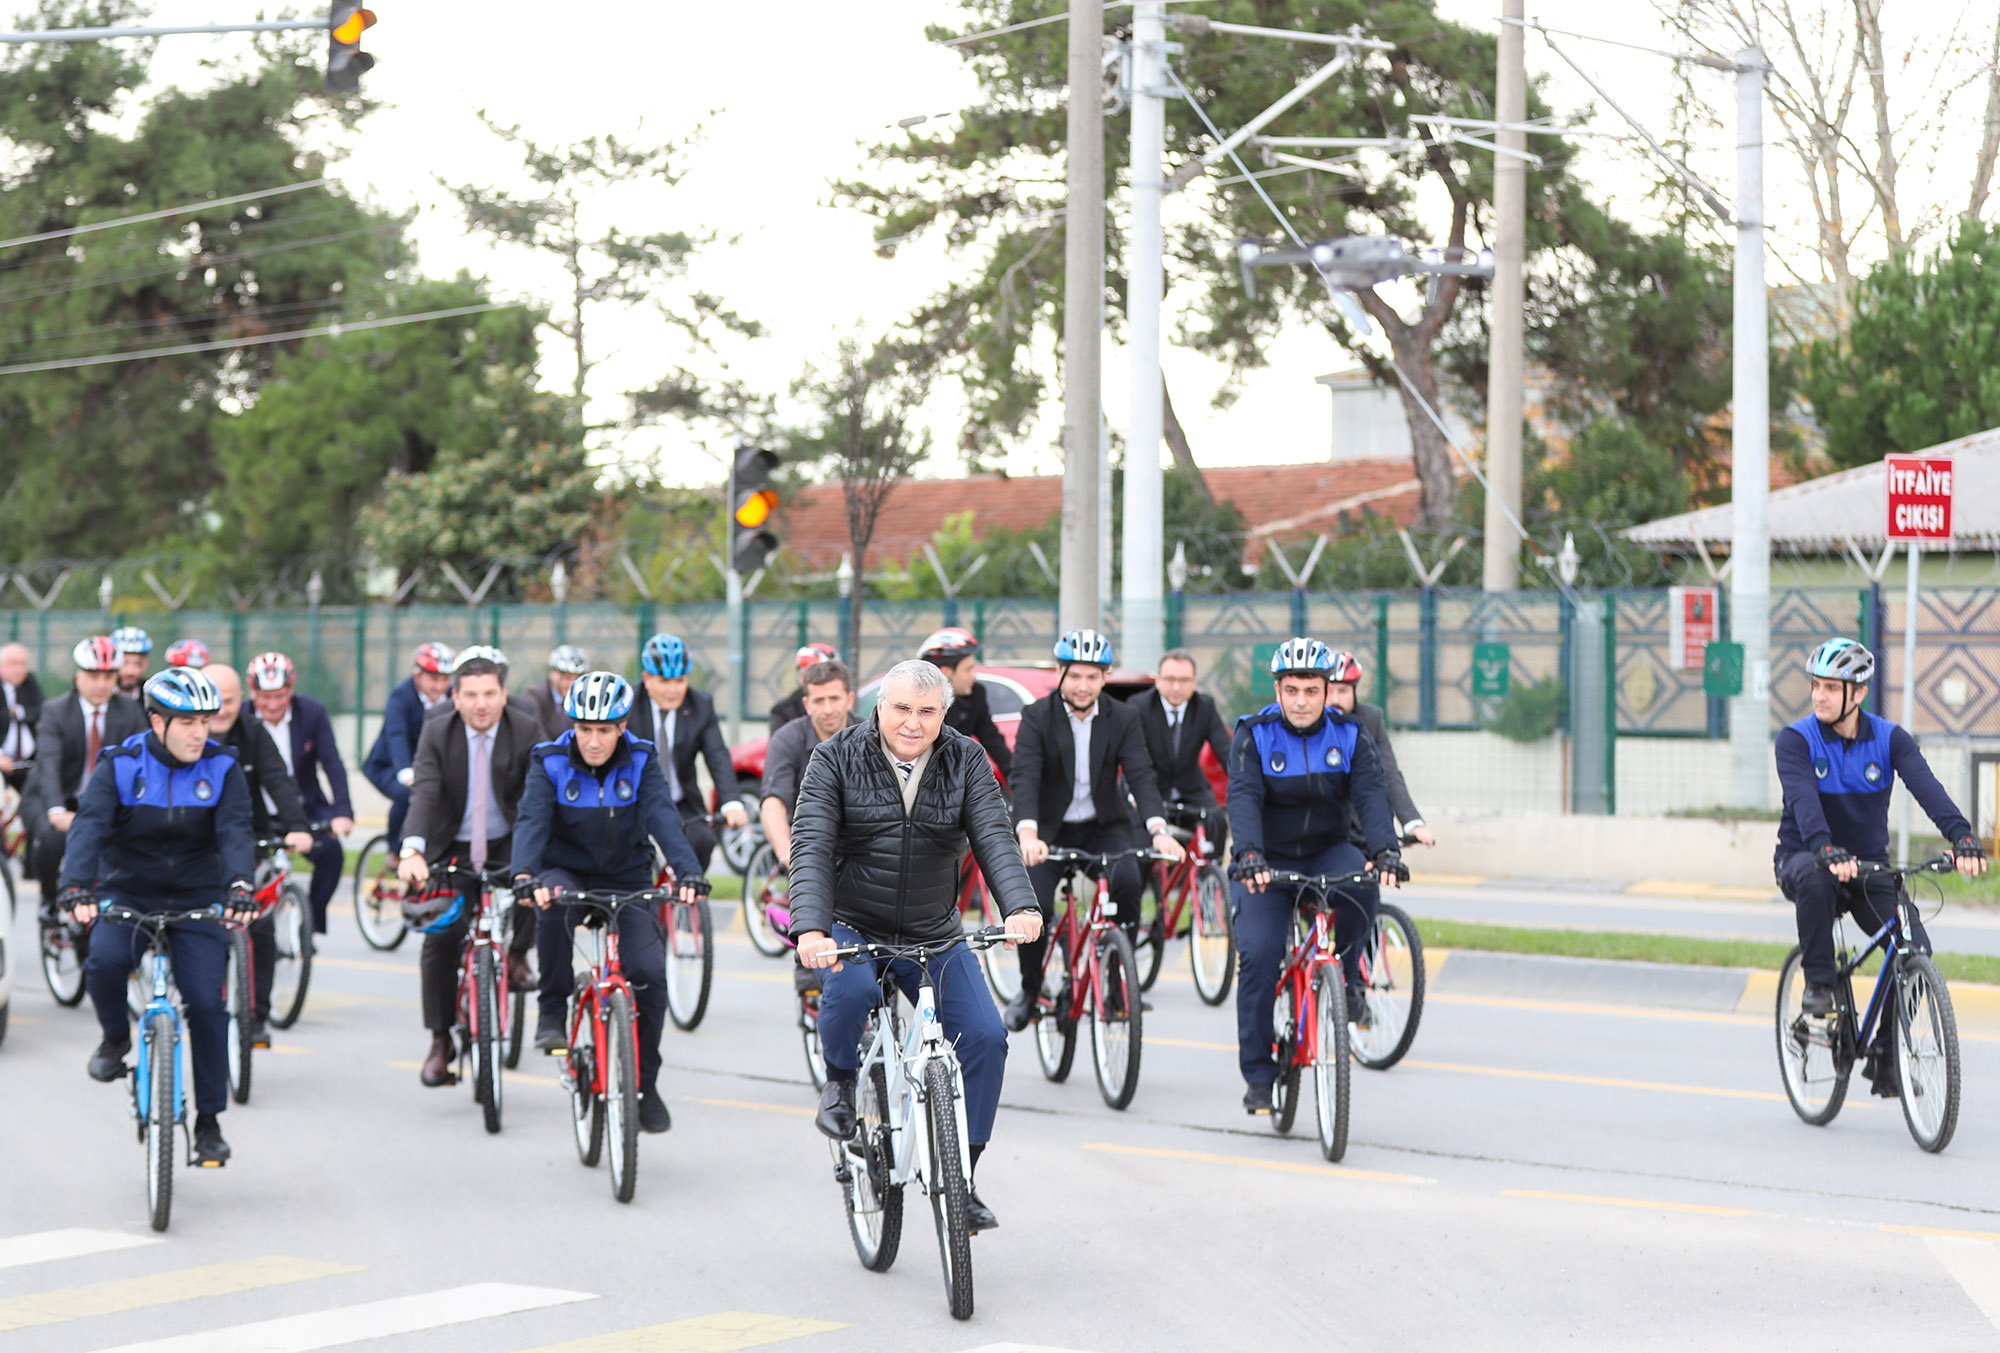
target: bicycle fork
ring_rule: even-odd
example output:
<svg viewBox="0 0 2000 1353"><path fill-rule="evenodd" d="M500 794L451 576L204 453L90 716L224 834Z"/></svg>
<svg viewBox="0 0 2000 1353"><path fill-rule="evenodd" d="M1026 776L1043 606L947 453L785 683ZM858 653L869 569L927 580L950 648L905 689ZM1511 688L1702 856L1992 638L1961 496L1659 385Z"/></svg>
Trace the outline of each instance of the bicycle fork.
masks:
<svg viewBox="0 0 2000 1353"><path fill-rule="evenodd" d="M941 1062L950 1070L956 1065L937 1016L935 989L927 979L918 989L915 1015L905 1036L900 1063L905 1068L915 1068L919 1074L903 1096L903 1138L911 1146L910 1155L899 1162L915 1169L927 1194L935 1195L943 1183L935 1177L937 1167L923 1113L929 1098L927 1068L934 1062ZM948 1110L952 1115L960 1145L960 1170L967 1169L967 1128L961 1078L955 1074L948 1077L954 1099ZM943 1106L930 1105L932 1112L945 1111Z"/></svg>

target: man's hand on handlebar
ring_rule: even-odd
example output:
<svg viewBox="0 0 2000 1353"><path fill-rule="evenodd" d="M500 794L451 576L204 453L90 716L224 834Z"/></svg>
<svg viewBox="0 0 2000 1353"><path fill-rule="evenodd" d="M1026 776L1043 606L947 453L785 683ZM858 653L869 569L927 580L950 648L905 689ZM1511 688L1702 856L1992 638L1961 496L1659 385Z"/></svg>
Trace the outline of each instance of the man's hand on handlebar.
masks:
<svg viewBox="0 0 2000 1353"><path fill-rule="evenodd" d="M1859 875L1859 863L1851 853L1829 842L1815 850L1815 857L1818 864L1829 871L1838 881L1847 882L1853 881Z"/></svg>
<svg viewBox="0 0 2000 1353"><path fill-rule="evenodd" d="M72 916L77 923L87 925L95 919L99 909L91 890L87 888L74 886L61 890L57 899L58 908Z"/></svg>
<svg viewBox="0 0 2000 1353"><path fill-rule="evenodd" d="M429 881L430 869L424 857L420 853L402 857L397 864L397 874L402 883L411 887L421 887Z"/></svg>
<svg viewBox="0 0 2000 1353"><path fill-rule="evenodd" d="M1969 879L1985 872L1988 863L1984 849L1977 837L1968 835L1953 844L1954 865L1961 875Z"/></svg>
<svg viewBox="0 0 2000 1353"><path fill-rule="evenodd" d="M694 904L710 893L711 885L705 877L696 875L680 882L677 895L683 903Z"/></svg>
<svg viewBox="0 0 2000 1353"><path fill-rule="evenodd" d="M802 966L811 969L830 969L836 972L840 971L843 965L835 956L838 945L826 932L811 931L797 937L797 953Z"/></svg>
<svg viewBox="0 0 2000 1353"><path fill-rule="evenodd" d="M1026 909L1009 914L1005 919L1004 926L1006 947L1012 949L1021 943L1034 941L1040 938L1042 930L1042 918L1039 909Z"/></svg>
<svg viewBox="0 0 2000 1353"><path fill-rule="evenodd" d="M310 833L302 831L296 831L285 834L284 839L285 846L288 850L302 854L308 852L313 848L314 840Z"/></svg>
<svg viewBox="0 0 2000 1353"><path fill-rule="evenodd" d="M1046 861L1049 851L1048 845L1040 838L1037 830L1033 828L1023 828L1017 833L1025 864L1031 867L1038 865Z"/></svg>
<svg viewBox="0 0 2000 1353"><path fill-rule="evenodd" d="M1179 863L1185 856L1185 848L1169 831L1162 831L1151 838L1154 850L1166 859L1167 864Z"/></svg>
<svg viewBox="0 0 2000 1353"><path fill-rule="evenodd" d="M228 887L224 908L226 919L239 924L246 924L256 919L259 910L254 891L247 882L239 880Z"/></svg>
<svg viewBox="0 0 2000 1353"><path fill-rule="evenodd" d="M748 826L749 819L747 811L740 801L732 800L722 806L721 811L726 827L739 830Z"/></svg>
<svg viewBox="0 0 2000 1353"><path fill-rule="evenodd" d="M1428 826L1420 824L1409 828L1408 834L1416 844L1420 844L1427 847L1435 845L1435 835Z"/></svg>
<svg viewBox="0 0 2000 1353"><path fill-rule="evenodd" d="M1245 882L1252 892L1261 893L1269 890L1272 880L1272 873L1261 851L1247 850L1240 853L1230 872L1232 878Z"/></svg>
<svg viewBox="0 0 2000 1353"><path fill-rule="evenodd" d="M1392 847L1377 853L1370 863L1377 876L1379 886L1393 890L1409 878L1408 868L1403 864L1400 852Z"/></svg>

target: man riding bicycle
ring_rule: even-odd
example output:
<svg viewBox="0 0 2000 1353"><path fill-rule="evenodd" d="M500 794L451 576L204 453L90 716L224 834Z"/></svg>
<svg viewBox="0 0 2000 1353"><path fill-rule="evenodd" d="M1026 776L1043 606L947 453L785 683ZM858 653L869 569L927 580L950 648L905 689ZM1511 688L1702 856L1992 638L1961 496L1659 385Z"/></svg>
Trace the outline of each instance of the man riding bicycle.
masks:
<svg viewBox="0 0 2000 1353"><path fill-rule="evenodd" d="M648 638L641 655L641 679L646 697L636 702L632 718L634 734L658 747L663 772L681 815L684 835L705 872L717 842L700 795L696 766L697 754L707 765L726 826L737 831L748 825L748 813L741 802L729 750L724 740L712 695L689 685L691 659L684 642L676 635L661 633Z"/></svg>
<svg viewBox="0 0 2000 1353"><path fill-rule="evenodd" d="M818 1026L828 1071L815 1125L828 1137L847 1141L857 1130L855 1086L862 1030L880 989L874 960L835 961L836 948L859 943L941 943L963 934L958 904L959 867L969 843L1004 919L1010 942L1035 940L1041 933L1041 915L1015 842L1006 801L979 744L943 726L952 687L935 664L913 659L895 665L884 678L874 718L833 734L809 760L794 816L788 901L801 963L827 970ZM971 1166L974 1170L991 1136L1003 1078L1007 1038L971 950L960 943L934 965L940 1021L962 1064ZM998 1222L973 1189L969 1229L992 1229ZM892 965L905 994L914 994L919 973L913 962Z"/></svg>
<svg viewBox="0 0 2000 1353"><path fill-rule="evenodd" d="M110 636L119 656L118 687L121 693L137 697L148 673L153 643L147 631L135 626L125 626L114 630Z"/></svg>
<svg viewBox="0 0 2000 1353"><path fill-rule="evenodd" d="M921 643L919 657L938 666L945 673L954 694L946 714L946 726L976 740L992 759L1003 782L1012 784L1012 752L993 719L985 686L977 680L979 639L965 629L953 626L934 632Z"/></svg>
<svg viewBox="0 0 2000 1353"><path fill-rule="evenodd" d="M1394 754L1384 712L1380 706L1358 701L1358 685L1363 677L1363 668L1351 652L1339 651L1333 655L1333 666L1329 674L1328 705L1359 725L1374 745L1383 773L1392 813L1401 830L1426 847L1434 844L1434 837L1413 800ZM1365 845L1364 835L1357 819L1350 833L1350 840L1359 847Z"/></svg>
<svg viewBox="0 0 2000 1353"><path fill-rule="evenodd" d="M1986 855L1971 826L1932 772L1909 731L1863 709L1876 666L1872 652L1854 640L1836 637L1819 647L1809 663L1812 713L1780 731L1774 753L1784 797L1775 857L1777 882L1795 909L1806 987L1802 1000L1803 1014L1821 1018L1834 1012L1836 966L1833 933L1837 911L1844 909L1871 935L1894 915L1896 879L1886 876L1859 877L1858 861L1888 862L1888 809L1896 776L1949 842L1960 874L1973 877L1986 869ZM1894 1021L1885 1018L1864 1070L1878 1095L1893 1097L1899 1093L1890 1041ZM1930 952L1920 918L1914 922L1917 951Z"/></svg>
<svg viewBox="0 0 2000 1353"><path fill-rule="evenodd" d="M805 673L823 663L840 661L838 651L831 645L821 642L813 642L802 646L795 652L794 661L801 680L795 690L772 705L769 710L768 734L773 737L788 724L806 715L807 689L803 679Z"/></svg>
<svg viewBox="0 0 2000 1353"><path fill-rule="evenodd" d="M562 904L554 889L637 891L651 887L655 876L655 842L673 870L683 898L692 902L709 890L685 838L653 745L632 736L625 724L635 699L631 684L611 672L590 672L577 677L564 699L563 714L574 723L558 739L535 746L515 823L512 861L516 897L532 896L538 908L556 910L536 927L541 978L535 1047L547 1053L567 1047L566 1006L573 989L573 930L590 912ZM621 963L632 989L637 1017L639 1120L642 1131L661 1134L671 1127L670 1113L657 1089L666 1006L665 945L659 924L650 909L623 908L617 919Z"/></svg>
<svg viewBox="0 0 2000 1353"><path fill-rule="evenodd" d="M248 789L234 753L209 739L210 721L221 703L212 681L195 669L171 667L144 684L143 696L150 729L106 750L82 794L62 867L59 905L81 923L95 920L101 900L139 911L189 911L223 903L232 917L246 922L256 911L250 883L255 849ZM217 1119L226 1106L228 1012L224 995L228 943L219 923L173 926L168 935L175 976L187 1013L197 1115L193 1135L197 1163L219 1167L231 1156ZM125 985L139 958L139 930L128 924L105 922L95 928L83 975L104 1036L87 1064L90 1077L105 1083L122 1077L131 1041Z"/></svg>
<svg viewBox="0 0 2000 1353"><path fill-rule="evenodd" d="M806 716L790 721L769 739L761 785L760 820L778 865L789 869L792 843L791 825L804 772L817 746L842 729L859 722L853 713L855 701L849 669L835 658L808 667L801 677ZM821 989L819 973L800 965L794 970L795 990L801 995Z"/></svg>
<svg viewBox="0 0 2000 1353"><path fill-rule="evenodd" d="M1328 677L1335 670L1334 655L1325 644L1304 636L1282 643L1270 662L1276 702L1238 720L1231 751L1227 806L1234 848L1233 915L1240 956L1237 1004L1240 1067L1246 1084L1243 1106L1251 1114L1270 1112L1278 1071L1273 1052L1276 984L1289 941L1296 889L1272 880L1273 871L1339 876L1371 869L1383 886L1396 887L1401 867L1382 771L1373 745L1359 725L1328 705ZM1373 922L1377 894L1375 885L1355 882L1329 897L1351 1010L1359 1008L1359 951ZM1348 840L1349 822L1358 815L1366 840L1367 855Z"/></svg>
<svg viewBox="0 0 2000 1353"><path fill-rule="evenodd" d="M390 692L378 735L363 766L364 775L377 790L390 800L386 834L392 846L400 841L411 793L409 784L416 746L428 711L445 701L450 691L455 653L446 645L426 642L415 649L412 674Z"/></svg>
<svg viewBox="0 0 2000 1353"><path fill-rule="evenodd" d="M530 687L525 694L548 738L553 741L571 726L563 711L564 702L578 678L590 670L589 658L581 648L572 644L561 644L551 651L548 660L549 677Z"/></svg>

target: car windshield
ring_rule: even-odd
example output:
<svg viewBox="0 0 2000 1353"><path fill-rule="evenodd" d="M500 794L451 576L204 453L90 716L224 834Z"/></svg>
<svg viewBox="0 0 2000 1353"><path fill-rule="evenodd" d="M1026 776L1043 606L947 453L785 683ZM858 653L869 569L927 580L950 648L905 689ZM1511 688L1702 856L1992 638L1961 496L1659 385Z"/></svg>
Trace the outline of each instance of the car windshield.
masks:
<svg viewBox="0 0 2000 1353"><path fill-rule="evenodd" d="M996 718L1021 712L1025 700L1012 684L997 677L982 673L977 678L987 694L990 711ZM879 696L881 684L878 680L857 694L855 713L860 719L871 717Z"/></svg>

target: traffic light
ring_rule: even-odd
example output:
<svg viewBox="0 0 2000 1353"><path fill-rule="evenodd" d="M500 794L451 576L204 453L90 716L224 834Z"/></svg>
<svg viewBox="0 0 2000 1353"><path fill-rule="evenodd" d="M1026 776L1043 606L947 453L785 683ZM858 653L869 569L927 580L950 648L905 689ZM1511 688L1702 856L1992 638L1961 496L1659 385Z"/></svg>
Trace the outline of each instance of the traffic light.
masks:
<svg viewBox="0 0 2000 1353"><path fill-rule="evenodd" d="M352 93L358 91L362 74L372 68L375 63L373 56L361 50L359 45L362 33L376 22L376 15L356 0L333 0L329 21L329 56L324 82L328 91L340 93Z"/></svg>
<svg viewBox="0 0 2000 1353"><path fill-rule="evenodd" d="M769 485L772 474L781 461L779 455L769 450L743 446L737 452L730 479L729 561L736 574L746 577L756 572L779 547L778 537L767 528L779 504L779 494Z"/></svg>

